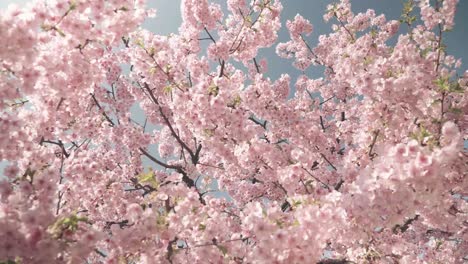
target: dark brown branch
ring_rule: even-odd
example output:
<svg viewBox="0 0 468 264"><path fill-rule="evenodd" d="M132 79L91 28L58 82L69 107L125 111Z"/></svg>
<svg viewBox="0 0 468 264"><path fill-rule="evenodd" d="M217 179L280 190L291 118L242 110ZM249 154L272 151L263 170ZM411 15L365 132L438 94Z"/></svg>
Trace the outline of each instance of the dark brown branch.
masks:
<svg viewBox="0 0 468 264"><path fill-rule="evenodd" d="M105 257L103 258L107 257L107 255L98 249L94 249L94 252L101 256L101 257Z"/></svg>
<svg viewBox="0 0 468 264"><path fill-rule="evenodd" d="M14 104L10 104L10 107L14 107L19 105L23 105L29 102L29 100L21 100L23 101L12 103Z"/></svg>
<svg viewBox="0 0 468 264"><path fill-rule="evenodd" d="M273 183L277 188L281 189L283 193L287 196L288 196L287 190L278 182L273 182Z"/></svg>
<svg viewBox="0 0 468 264"><path fill-rule="evenodd" d="M318 57L313 51L309 44L307 42L302 35L300 35L301 39L304 43L309 51L314 57L314 62L319 65L321 65L327 67L334 75L335 73L334 69L330 66L326 65L325 64L324 62L320 62Z"/></svg>
<svg viewBox="0 0 468 264"><path fill-rule="evenodd" d="M153 156L142 148L138 148L142 153L143 154L151 160L161 166L168 169L173 169L177 171L178 173L182 174L182 180L186 185L188 188L192 188L192 187L196 189L199 195L199 199L202 204L206 206L206 203L202 196L202 195L197 188L193 179L190 178L181 166L170 165L158 160L158 159ZM135 189L145 189L145 191L144 196L147 192L147 190L143 187ZM198 148L201 149L201 147Z"/></svg>
<svg viewBox="0 0 468 264"><path fill-rule="evenodd" d="M311 172L309 172L306 168L302 167L303 170L306 171L309 175L310 176L315 180L321 184L326 188L329 190L331 190L329 186L318 178L314 176Z"/></svg>
<svg viewBox="0 0 468 264"><path fill-rule="evenodd" d="M405 221L403 225L398 225L400 224L395 225L392 229L393 233L396 234L399 232L403 233L408 230L410 226L414 221L418 220L419 216L419 215L416 214L413 218L410 218Z"/></svg>
<svg viewBox="0 0 468 264"><path fill-rule="evenodd" d="M260 71L259 66L257 62L255 56L253 59L254 64L256 68L257 73L259 73L260 75Z"/></svg>
<svg viewBox="0 0 468 264"><path fill-rule="evenodd" d="M192 81L191 74L192 73L188 72L188 78L190 87L194 86L193 85Z"/></svg>
<svg viewBox="0 0 468 264"><path fill-rule="evenodd" d="M259 121L252 116L251 115L248 119L255 123L256 124L262 127L266 130L267 121L265 120L263 123Z"/></svg>
<svg viewBox="0 0 468 264"><path fill-rule="evenodd" d="M206 27L204 27L204 31L208 34L209 37L207 38L203 38L198 40L210 39L214 44L216 44L216 40L214 38L211 34ZM224 74L225 65L225 61L224 60L220 60L219 62L221 67L220 74L219 72L219 77L222 77Z"/></svg>
<svg viewBox="0 0 468 264"><path fill-rule="evenodd" d="M341 178L340 180L335 186L334 188L336 191L340 191L339 190L342 186L344 182L343 178L342 180Z"/></svg>
<svg viewBox="0 0 468 264"><path fill-rule="evenodd" d="M125 38L123 35L122 38L121 37L123 44L124 42L124 46L127 48L129 48L129 46L130 38Z"/></svg>
<svg viewBox="0 0 468 264"><path fill-rule="evenodd" d="M120 229L124 229L125 227L129 227L133 225L134 224L129 224L129 220L124 220L120 221L107 221L104 227L105 230L109 230L110 229L112 225L119 225Z"/></svg>
<svg viewBox="0 0 468 264"><path fill-rule="evenodd" d="M209 167L222 170L226 170L221 166L217 166L203 163L201 163L199 161L198 165Z"/></svg>
<svg viewBox="0 0 468 264"><path fill-rule="evenodd" d="M322 105L334 98L336 97L334 96L333 96L329 98L320 103L320 105Z"/></svg>
<svg viewBox="0 0 468 264"><path fill-rule="evenodd" d="M377 154L373 153L373 150L375 145L380 132L380 130L378 130L374 132L374 135L373 140L370 146L368 154L371 159L372 160L375 156Z"/></svg>
<svg viewBox="0 0 468 264"><path fill-rule="evenodd" d="M345 259L324 259L326 260L322 260L318 262L316 263L318 264L352 264L356 262L349 261Z"/></svg>
<svg viewBox="0 0 468 264"><path fill-rule="evenodd" d="M225 61L223 60L220 61L221 68L220 70L219 77L222 77L224 74L225 65Z"/></svg>
<svg viewBox="0 0 468 264"><path fill-rule="evenodd" d="M159 102L149 87L147 83L144 83L145 88L149 94L151 99L158 107L159 112L161 115L164 121L168 127L172 135L181 146L184 149L188 152L192 160L192 162L195 166L198 162L201 148L201 145L199 145L195 153L187 146L185 142L184 143L174 129L169 119L164 112L162 107L159 103Z"/></svg>
<svg viewBox="0 0 468 264"><path fill-rule="evenodd" d="M240 241L244 242L248 240L249 238L250 237L246 237L244 238L232 239L221 241L217 241L216 237L215 239L214 237L211 242L209 242L198 244L195 245L190 247L185 247L188 248L192 248L208 246L217 246L221 244L226 243Z"/></svg>
<svg viewBox="0 0 468 264"><path fill-rule="evenodd" d="M326 129L324 125L323 118L324 117L320 116L320 124L323 132L325 132L325 128Z"/></svg>
<svg viewBox="0 0 468 264"><path fill-rule="evenodd" d="M341 25L349 35L353 41L354 43L355 39L355 38L351 32L345 25L338 16L338 15L335 11L334 14L337 19L340 23Z"/></svg>
<svg viewBox="0 0 468 264"><path fill-rule="evenodd" d="M161 66L157 61L154 56L154 53L151 52L146 49L144 49L144 50L148 56L152 59L154 63L160 71L164 73L166 76L168 80L171 84L175 85L176 88L183 92L185 90L177 83L176 83L172 76L169 73L169 71L164 70Z"/></svg>
<svg viewBox="0 0 468 264"><path fill-rule="evenodd" d="M215 45L216 43L216 41L207 29L208 28L204 27L205 32L207 33L209 37L212 41Z"/></svg>
<svg viewBox="0 0 468 264"><path fill-rule="evenodd" d="M303 185L305 190L307 194L311 194L311 193L308 188L308 187L301 178L300 181L302 185Z"/></svg>
<svg viewBox="0 0 468 264"><path fill-rule="evenodd" d="M172 256L174 253L173 245L177 243L178 239L176 236L173 240L170 240L166 249L167 249L167 253L166 257L170 264L172 264L173 263L172 258Z"/></svg>
<svg viewBox="0 0 468 264"><path fill-rule="evenodd" d="M58 201L56 207L56 215L58 215L60 210L62 198L64 194L64 192L60 192L59 190L58 197Z"/></svg>
<svg viewBox="0 0 468 264"><path fill-rule="evenodd" d="M98 101L97 100L94 94L92 93L89 94L91 95L94 102L99 109L99 110L103 112L102 113L103 115L110 124L111 127L115 126L115 124L105 112L102 108Z"/></svg>
<svg viewBox="0 0 468 264"><path fill-rule="evenodd" d="M438 37L437 46L438 52L436 60L436 64L435 71L437 73L439 69L440 65L440 61L442 49L442 28L440 22L438 25L439 36Z"/></svg>
<svg viewBox="0 0 468 264"><path fill-rule="evenodd" d="M442 50L442 35L443 33L441 24L439 22L438 27L439 35L437 45L438 52L436 62L436 63L435 71L438 76L438 72L440 65L440 61ZM441 107L440 111L441 111L439 123L438 140L440 143L440 139L442 132L443 120L445 112L444 111L444 104L446 93L447 92L443 91L441 93Z"/></svg>
<svg viewBox="0 0 468 264"><path fill-rule="evenodd" d="M453 236L454 234L453 232L449 232L438 229L429 229L426 231L426 235L431 236L433 236L437 238L444 237L442 238L447 238Z"/></svg>
<svg viewBox="0 0 468 264"><path fill-rule="evenodd" d="M170 165L158 160L158 159L153 156L148 152L142 148L140 147L139 149L142 153L144 155L152 161L165 168L170 169L178 170L182 168L179 166Z"/></svg>
<svg viewBox="0 0 468 264"><path fill-rule="evenodd" d="M42 145L44 144L42 143L47 143L56 145L60 147L63 154L64 155L68 158L70 154L66 152L63 142L60 140L57 141L59 142L55 142L50 140L46 140L43 138L41 138L41 140L39 144Z"/></svg>
<svg viewBox="0 0 468 264"><path fill-rule="evenodd" d="M335 166L329 161L323 153L321 153L319 154L323 157L321 158L324 158L327 163L336 171L337 170Z"/></svg>
<svg viewBox="0 0 468 264"><path fill-rule="evenodd" d="M282 203L281 207L281 211L283 212L287 212L290 209L292 208L290 203L286 200Z"/></svg>
<svg viewBox="0 0 468 264"><path fill-rule="evenodd" d="M138 182L138 179L134 178L131 178L130 180L134 186L134 189L126 189L125 191L129 192L143 190L143 194L142 195L143 197L152 192L157 191L157 189L149 185L143 185Z"/></svg>
<svg viewBox="0 0 468 264"><path fill-rule="evenodd" d="M66 98L61 97L58 104L56 108L56 111L58 111L62 104L65 99Z"/></svg>

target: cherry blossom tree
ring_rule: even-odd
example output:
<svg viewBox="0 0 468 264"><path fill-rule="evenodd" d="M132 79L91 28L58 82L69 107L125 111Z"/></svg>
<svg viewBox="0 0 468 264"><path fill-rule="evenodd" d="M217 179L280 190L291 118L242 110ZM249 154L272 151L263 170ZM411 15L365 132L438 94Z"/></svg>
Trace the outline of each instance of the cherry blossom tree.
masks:
<svg viewBox="0 0 468 264"><path fill-rule="evenodd" d="M407 1L400 21L390 21L372 10L354 15L348 0L330 5L323 15L334 31L321 37L314 48L305 39L314 29L307 19L299 15L285 24L291 36L287 43L277 43L282 5L278 0L227 0L227 10L207 0L183 0L181 6L183 22L177 34L162 37L139 27L145 18L155 15L155 11L146 9L144 0L39 0L22 9L12 7L0 12L0 122L1 126L0 157L7 164L0 183L0 263L413 263L465 263L468 250L467 155L463 145L467 132L467 97L468 71L462 71L460 61L445 52L444 37L453 26L457 0ZM314 79L304 73L295 81L286 73L275 81L267 77L267 60L257 59L259 50L275 46L278 56L294 60L293 65L302 72L311 67L323 69L323 78ZM145 113L143 120L135 120L135 108Z"/></svg>

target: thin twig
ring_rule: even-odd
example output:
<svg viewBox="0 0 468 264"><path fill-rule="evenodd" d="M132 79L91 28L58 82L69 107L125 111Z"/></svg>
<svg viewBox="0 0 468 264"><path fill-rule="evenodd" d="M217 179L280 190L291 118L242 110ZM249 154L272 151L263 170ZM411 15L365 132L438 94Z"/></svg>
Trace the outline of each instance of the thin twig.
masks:
<svg viewBox="0 0 468 264"><path fill-rule="evenodd" d="M257 73L259 73L260 75L260 71L259 66L257 62L255 56L253 59L254 64L256 68Z"/></svg>
<svg viewBox="0 0 468 264"><path fill-rule="evenodd" d="M102 112L103 115L110 124L111 127L115 126L115 124L105 112L102 108L98 101L97 100L94 94L92 93L90 93L91 96L94 102L101 112L102 110Z"/></svg>
<svg viewBox="0 0 468 264"><path fill-rule="evenodd" d="M249 116L251 117L247 118L256 124L262 127L266 130L267 121L265 120L263 123L254 118L254 116Z"/></svg>
<svg viewBox="0 0 468 264"><path fill-rule="evenodd" d="M378 131L374 131L374 136L371 144L369 150L368 154L371 159L373 159L374 158L376 154L374 153L373 152L374 147L376 143L376 141L379 135L380 131L381 130L376 130Z"/></svg>
<svg viewBox="0 0 468 264"><path fill-rule="evenodd" d="M309 172L306 168L302 167L302 169L308 173L309 175L310 176L318 182L322 184L323 186L329 190L331 190L331 188L325 183L318 178L314 176L311 172Z"/></svg>
<svg viewBox="0 0 468 264"><path fill-rule="evenodd" d="M163 167L168 169L172 169L177 170L182 168L180 166L170 165L163 162L159 160L153 156L148 152L142 148L140 147L139 149L142 153L144 155L152 161Z"/></svg>
<svg viewBox="0 0 468 264"><path fill-rule="evenodd" d="M174 129L169 120L169 119L164 112L161 105L160 104L149 87L147 83L144 83L146 89L150 96L152 100L158 107L159 112L163 118L164 121L168 127L172 135L181 146L184 149L188 152L192 160L192 162L195 166L198 163L200 151L201 149L201 145L199 145L195 153L187 146L185 142L184 143Z"/></svg>

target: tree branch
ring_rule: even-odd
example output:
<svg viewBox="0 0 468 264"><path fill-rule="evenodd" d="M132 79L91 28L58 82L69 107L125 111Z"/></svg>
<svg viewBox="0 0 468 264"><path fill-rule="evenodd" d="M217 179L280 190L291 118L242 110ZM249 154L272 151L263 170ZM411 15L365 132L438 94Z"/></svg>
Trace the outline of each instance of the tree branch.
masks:
<svg viewBox="0 0 468 264"><path fill-rule="evenodd" d="M252 117L251 115L248 119L255 123L256 124L262 127L266 130L267 121L265 120L263 123L259 121L252 115Z"/></svg>
<svg viewBox="0 0 468 264"><path fill-rule="evenodd" d="M327 163L336 171L337 171L337 169L326 157L323 153L321 153L319 154L323 157L321 158L324 158Z"/></svg>
<svg viewBox="0 0 468 264"><path fill-rule="evenodd" d="M318 178L314 176L311 172L309 172L306 168L302 167L303 170L307 172L310 176L318 182L322 184L323 186L329 190L331 190L331 188L325 183Z"/></svg>
<svg viewBox="0 0 468 264"><path fill-rule="evenodd" d="M179 136L175 131L167 116L165 114L159 102L149 87L147 83L144 83L145 88L149 94L152 100L158 107L159 112L167 126L169 128L172 135L181 146L184 149L188 152L192 160L192 162L195 166L198 162L201 148L201 145L199 145L195 153L183 142Z"/></svg>
<svg viewBox="0 0 468 264"><path fill-rule="evenodd" d="M152 161L161 166L168 169L172 169L177 170L182 168L180 166L170 165L163 162L159 160L153 156L148 152L142 148L140 147L139 149L143 155L144 155Z"/></svg>
<svg viewBox="0 0 468 264"><path fill-rule="evenodd" d="M102 108L98 101L97 100L94 94L92 93L90 93L91 96L94 102L101 112L102 110L102 112L103 115L110 124L111 127L115 126L115 124L105 112Z"/></svg>
<svg viewBox="0 0 468 264"><path fill-rule="evenodd" d="M375 156L376 155L373 151L375 144L380 132L380 130L376 130L378 131L374 131L374 137L372 142L370 146L370 148L368 154L371 159L372 160Z"/></svg>

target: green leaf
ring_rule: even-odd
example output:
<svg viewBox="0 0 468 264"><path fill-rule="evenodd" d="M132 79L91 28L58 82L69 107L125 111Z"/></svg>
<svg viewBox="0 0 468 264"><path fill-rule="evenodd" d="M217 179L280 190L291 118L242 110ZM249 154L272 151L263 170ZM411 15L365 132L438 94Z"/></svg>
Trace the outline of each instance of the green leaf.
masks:
<svg viewBox="0 0 468 264"><path fill-rule="evenodd" d="M149 172L140 174L138 177L138 181L141 183L145 183L150 184L153 188L157 188L159 187L159 183L156 179L153 171L151 169Z"/></svg>
<svg viewBox="0 0 468 264"><path fill-rule="evenodd" d="M73 0L69 2L69 10L71 11L75 9L76 9L77 5L76 1Z"/></svg>
<svg viewBox="0 0 468 264"><path fill-rule="evenodd" d="M167 73L169 73L172 68L172 66L170 65L165 65L164 67L164 71Z"/></svg>
<svg viewBox="0 0 468 264"><path fill-rule="evenodd" d="M431 106L433 107L441 103L441 99L437 99L435 100L431 103Z"/></svg>
<svg viewBox="0 0 468 264"><path fill-rule="evenodd" d="M302 204L302 201L300 200L296 200L292 199L292 205L294 208Z"/></svg>
<svg viewBox="0 0 468 264"><path fill-rule="evenodd" d="M366 66L372 63L373 62L373 58L369 56L366 56L364 59L364 65L366 65Z"/></svg>
<svg viewBox="0 0 468 264"><path fill-rule="evenodd" d="M151 171L147 173L144 173L140 174L139 179L140 182L149 182L153 180L154 179L154 175L152 171Z"/></svg>
<svg viewBox="0 0 468 264"><path fill-rule="evenodd" d="M144 41L141 39L136 39L134 43L142 48L144 48Z"/></svg>
<svg viewBox="0 0 468 264"><path fill-rule="evenodd" d="M171 93L173 88L172 87L171 85L168 85L163 88L163 92L167 94Z"/></svg>
<svg viewBox="0 0 468 264"><path fill-rule="evenodd" d="M453 82L451 83L450 84L449 91L451 92L464 94L465 90L458 82Z"/></svg>
<svg viewBox="0 0 468 264"><path fill-rule="evenodd" d="M275 221L274 219L275 224L280 228L283 228L284 224L281 220L276 219Z"/></svg>
<svg viewBox="0 0 468 264"><path fill-rule="evenodd" d="M448 91L450 86L449 85L449 78L447 77L440 77L434 81L434 84L442 91Z"/></svg>
<svg viewBox="0 0 468 264"><path fill-rule="evenodd" d="M0 264L17 264L17 262L13 260L8 259L7 261L0 261Z"/></svg>
<svg viewBox="0 0 468 264"><path fill-rule="evenodd" d="M238 95L236 95L227 106L233 108L235 108L240 105L242 101L240 96Z"/></svg>
<svg viewBox="0 0 468 264"><path fill-rule="evenodd" d="M74 213L66 217L62 217L57 220L57 221L48 228L48 232L52 234L55 238L59 238L65 230L75 231L79 228L78 227L79 222L88 222L88 219L85 217L76 216L78 214Z"/></svg>
<svg viewBox="0 0 468 264"><path fill-rule="evenodd" d="M168 226L168 222L166 218L166 215L162 214L164 215L158 215L156 219L156 222L157 226L161 227L165 227Z"/></svg>
<svg viewBox="0 0 468 264"><path fill-rule="evenodd" d="M449 108L448 111L452 113L457 114L457 115L462 113L463 112L462 109L458 108L456 108L452 107L454 108Z"/></svg>
<svg viewBox="0 0 468 264"><path fill-rule="evenodd" d="M428 47L428 48L423 49L420 54L421 54L421 57L425 58L427 55L432 49Z"/></svg>
<svg viewBox="0 0 468 264"><path fill-rule="evenodd" d="M223 256L227 256L226 255L228 251L226 247L221 245L216 245L219 250L223 253Z"/></svg>

